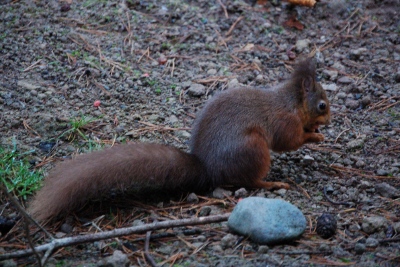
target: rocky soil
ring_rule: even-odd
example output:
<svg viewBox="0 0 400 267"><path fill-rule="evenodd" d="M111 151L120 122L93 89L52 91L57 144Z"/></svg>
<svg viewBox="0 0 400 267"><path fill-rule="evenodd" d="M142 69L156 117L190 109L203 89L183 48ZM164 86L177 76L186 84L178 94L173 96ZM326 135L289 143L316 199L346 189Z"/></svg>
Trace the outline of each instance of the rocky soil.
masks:
<svg viewBox="0 0 400 267"><path fill-rule="evenodd" d="M318 63L318 78L326 90L332 106L332 124L321 129L327 139L319 145L307 145L295 152L273 155L272 168L268 179L291 183L291 189L271 192L239 190L236 195L245 196L253 195L284 199L300 208L307 218L309 226L300 240L289 244L262 246L229 232L225 223L166 230L152 234L169 233L151 240L149 251L155 261L166 266L400 266L400 104L400 4L398 0L368 1L318 1L314 8L294 7L283 1L269 1L262 5L252 5L251 1L109 0L22 1L0 0L0 145L7 148L15 143L21 153L30 151L29 158L46 173L59 159L111 145L115 142L158 142L186 149L191 125L197 111L216 93L238 85L266 87L286 79L296 59L313 52ZM152 199L136 201L125 198L119 201L118 209L90 208L97 211L84 215L92 221L88 225L75 217L46 228L57 236L70 236L161 220L191 217L200 214L222 214L231 211L237 201L235 193L226 195L191 196L191 203L185 195L159 200ZM50 260L50 266L105 266L106 261L119 262L133 266L145 266L143 234L59 249ZM20 220L9 234L0 238L0 254L25 248L28 243ZM324 239L317 235L315 229L317 218L324 212L333 214L337 221L337 232L332 238ZM19 216L3 195L0 208L5 216ZM9 260L8 265L35 266L36 257ZM47 239L32 226L31 232L34 244L44 243ZM83 122L80 129L85 138L71 124L78 125Z"/></svg>

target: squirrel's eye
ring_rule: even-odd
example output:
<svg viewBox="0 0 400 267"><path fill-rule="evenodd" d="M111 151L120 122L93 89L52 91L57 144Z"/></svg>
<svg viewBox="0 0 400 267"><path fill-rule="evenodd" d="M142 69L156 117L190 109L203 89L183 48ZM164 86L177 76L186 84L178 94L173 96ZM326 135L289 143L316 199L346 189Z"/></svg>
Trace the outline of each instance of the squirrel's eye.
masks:
<svg viewBox="0 0 400 267"><path fill-rule="evenodd" d="M326 103L324 102L320 102L318 106L319 109L321 110L325 110L326 108Z"/></svg>

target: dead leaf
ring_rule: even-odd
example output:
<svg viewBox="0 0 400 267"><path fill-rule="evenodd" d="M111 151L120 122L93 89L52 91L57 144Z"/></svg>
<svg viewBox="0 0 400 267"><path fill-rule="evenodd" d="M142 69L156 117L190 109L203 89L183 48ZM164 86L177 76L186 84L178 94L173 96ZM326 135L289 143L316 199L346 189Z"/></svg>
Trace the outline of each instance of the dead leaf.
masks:
<svg viewBox="0 0 400 267"><path fill-rule="evenodd" d="M290 27L295 28L299 30L303 30L304 29L304 25L294 17L291 17L290 19L285 22L284 21L284 25Z"/></svg>

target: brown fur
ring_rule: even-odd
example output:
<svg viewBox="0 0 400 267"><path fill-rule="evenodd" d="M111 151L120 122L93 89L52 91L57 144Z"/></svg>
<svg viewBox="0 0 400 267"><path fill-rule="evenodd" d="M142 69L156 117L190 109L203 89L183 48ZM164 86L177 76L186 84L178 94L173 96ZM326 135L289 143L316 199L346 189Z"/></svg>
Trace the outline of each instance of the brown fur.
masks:
<svg viewBox="0 0 400 267"><path fill-rule="evenodd" d="M155 144L140 144L122 145L102 151L79 156L75 159L58 165L48 176L43 187L38 193L31 204L29 210L34 217L40 221L45 220L80 207L88 200L109 193L111 189L162 189L171 190L175 189L197 191L221 185L230 185L254 188L289 188L286 183L263 181L270 169L270 149L278 152L295 150L305 143L324 141L324 136L316 131L319 125L329 123L330 119L329 104L324 91L315 79L315 66L309 58L299 64L289 81L269 90L246 88L234 89L221 93L208 102L195 121L192 133L190 154L172 147ZM325 109L318 108L322 100L325 105Z"/></svg>

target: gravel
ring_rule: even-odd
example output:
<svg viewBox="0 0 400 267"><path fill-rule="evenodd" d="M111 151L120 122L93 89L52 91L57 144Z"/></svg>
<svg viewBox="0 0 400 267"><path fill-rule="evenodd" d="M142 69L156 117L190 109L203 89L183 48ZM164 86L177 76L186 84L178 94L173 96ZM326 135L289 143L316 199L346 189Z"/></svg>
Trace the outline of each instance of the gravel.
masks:
<svg viewBox="0 0 400 267"><path fill-rule="evenodd" d="M373 1L318 1L314 8L292 7L285 1L268 1L265 7L259 5L251 6L249 1L222 1L226 7L228 19L218 1L137 1L111 1L29 1L1 1L0 6L0 137L2 146L11 148L15 146L46 173L61 159L109 146L115 142L156 142L171 145L186 150L193 118L206 101L219 91L238 86L269 87L287 78L295 60L315 51L319 65L317 77L327 90L332 112L332 124L320 129L325 136L324 143L306 145L297 151L283 154L272 153L271 170L267 180L288 182L292 187L286 191L273 192L249 189L232 194L239 188L227 188L215 195L208 192L196 192L197 199L180 193L144 195L141 199L111 196L104 202L93 201L61 229L71 236L129 226L136 220L146 223L161 220L230 213L239 198L249 196L280 198L293 204L305 214L308 221L306 231L298 242L265 247L229 231L226 222L196 227L199 231L185 236L185 227L154 231L154 235L166 233L175 235L150 239L150 252L157 261L184 266L320 266L350 263L359 266L398 265L399 242L391 229L399 229L400 208L397 202L400 180L399 138L400 128L400 68L399 10L397 0ZM83 244L59 251L52 255L49 264L71 266L104 264L115 251L126 255L131 266L145 265L143 235L101 241L103 245ZM13 251L27 244L23 223L18 223L8 235L0 240L1 253ZM326 211L337 218L337 233L325 241L315 233L315 221ZM88 143L80 134L63 134L71 127L68 121L83 117L92 119L81 131L93 142ZM15 209L1 196L2 216L17 217ZM8 261L9 266L32 265L36 259L31 257ZM285 22L294 17L305 27L299 30L285 26ZM32 230L33 243L40 244L47 240L42 234ZM46 226L51 233L60 233L61 223ZM41 142L55 142L51 150L40 149ZM330 185L328 199L324 196L323 187ZM236 243L222 241L228 233ZM101 101L99 108L94 106L96 99ZM333 204L351 202L353 206ZM167 254L157 252L161 247Z"/></svg>

